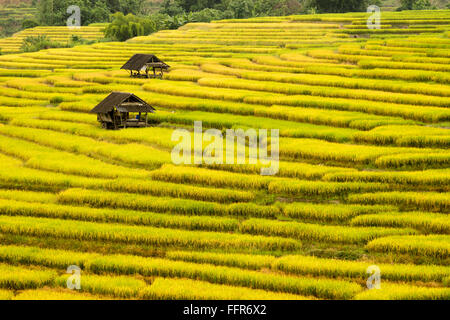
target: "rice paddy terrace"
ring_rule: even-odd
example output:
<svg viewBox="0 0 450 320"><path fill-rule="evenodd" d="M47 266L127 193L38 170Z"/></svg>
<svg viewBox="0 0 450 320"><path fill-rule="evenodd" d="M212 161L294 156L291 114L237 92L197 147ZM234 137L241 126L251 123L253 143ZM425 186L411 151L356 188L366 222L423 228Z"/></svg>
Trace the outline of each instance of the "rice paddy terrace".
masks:
<svg viewBox="0 0 450 320"><path fill-rule="evenodd" d="M19 53L23 51L21 48L24 40L28 37L46 36L50 39L58 43L67 44L72 37L72 36L76 36L85 40L89 40L93 41L102 39L104 37L103 30L106 24L93 24L89 26L83 26L78 28L70 29L64 26L42 26L26 29L19 32L8 38L0 38L0 49L3 54Z"/></svg>
<svg viewBox="0 0 450 320"><path fill-rule="evenodd" d="M120 43L105 43L0 57L0 271L1 299L101 299L106 298L181 299L450 299L450 199L449 195L450 125L450 11L383 13L381 30L366 29L366 14L296 16L189 24L178 30L166 31ZM199 119L205 128L272 128L280 130L280 170L277 176L259 176L260 165L214 166L174 166L170 158L173 128L190 128ZM157 109L150 128L109 131L101 129L94 115L86 113L113 91L133 92ZM119 67L135 53L153 53L173 67L163 80L133 79ZM82 269L81 291L66 290L67 266L76 265ZM375 264L381 269L381 289L366 290L367 268Z"/></svg>

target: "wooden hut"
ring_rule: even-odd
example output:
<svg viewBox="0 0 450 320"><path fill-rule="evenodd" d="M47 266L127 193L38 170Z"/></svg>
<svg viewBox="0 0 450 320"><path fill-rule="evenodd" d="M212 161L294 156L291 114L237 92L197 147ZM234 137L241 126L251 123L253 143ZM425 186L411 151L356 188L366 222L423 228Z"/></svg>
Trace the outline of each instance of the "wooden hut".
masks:
<svg viewBox="0 0 450 320"><path fill-rule="evenodd" d="M166 71L171 67L165 63L158 58L154 55L144 54L134 54L120 69L129 70L131 78L132 77L158 78L162 79L164 71Z"/></svg>
<svg viewBox="0 0 450 320"><path fill-rule="evenodd" d="M113 92L93 109L89 112L97 114L97 120L101 123L103 128L108 129L117 129L131 127L146 127L147 125L148 113L154 113L155 109L144 101L132 93L118 92ZM130 116L130 112L136 115L134 117Z"/></svg>

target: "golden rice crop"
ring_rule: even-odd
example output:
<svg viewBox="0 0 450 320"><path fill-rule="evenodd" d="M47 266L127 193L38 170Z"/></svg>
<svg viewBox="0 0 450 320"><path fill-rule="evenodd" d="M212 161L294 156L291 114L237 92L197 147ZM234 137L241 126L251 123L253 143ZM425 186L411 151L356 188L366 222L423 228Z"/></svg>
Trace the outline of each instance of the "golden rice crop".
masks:
<svg viewBox="0 0 450 320"><path fill-rule="evenodd" d="M362 68L368 69L379 68L402 69L415 69L420 70L437 71L441 71L446 72L450 71L450 66L428 63L416 63L396 62L390 61L368 60L359 60L358 65Z"/></svg>
<svg viewBox="0 0 450 320"><path fill-rule="evenodd" d="M156 197L126 193L100 192L93 190L73 189L69 189L59 194L58 199L59 203L72 204L88 205L92 207L102 207L121 208L145 211L166 212L170 212L188 215L226 215L272 217L279 213L278 207L270 206L263 206L250 203L236 203L228 205L211 202L190 200L191 199L180 199L164 197Z"/></svg>
<svg viewBox="0 0 450 320"><path fill-rule="evenodd" d="M26 290L22 291L12 298L15 300L53 300L51 301L58 300L97 300L101 298L90 294L75 292L70 290L56 289L57 288L50 289L46 289Z"/></svg>
<svg viewBox="0 0 450 320"><path fill-rule="evenodd" d="M145 144L156 145L167 148L173 148L176 144L170 141L173 130L166 128L153 127L143 128L137 132L133 130L121 131L106 131L100 128L95 117L89 117L90 123L78 123L78 121L85 122L89 121L81 115L69 116L60 115L69 112L59 112L57 117L60 116L62 121L44 121L33 119L15 119L9 123L22 127L27 127L41 129L45 129L98 139L102 139L116 143L120 143L136 142ZM49 113L42 113L38 116L44 120L56 120L55 117L49 116Z"/></svg>
<svg viewBox="0 0 450 320"><path fill-rule="evenodd" d="M352 297L357 293L361 291L361 287L355 283L346 281L325 279L315 279L294 277L263 273L255 271L246 271L236 268L215 266L204 264L195 264L186 262L174 261L170 261L162 259L153 259L131 256L115 255L117 256L107 256L91 261L89 269L95 272L113 272L118 273L133 274L137 273L146 276L175 277L181 277L206 281L218 284L224 284L267 290L276 292L280 292L327 298L348 299Z"/></svg>
<svg viewBox="0 0 450 320"><path fill-rule="evenodd" d="M442 152L438 153L428 153L427 154L417 153L402 154L381 156L375 162L376 166L383 168L405 168L422 169L426 169L432 167L447 167L450 162L450 152Z"/></svg>
<svg viewBox="0 0 450 320"><path fill-rule="evenodd" d="M380 214L382 211L386 212L395 210L395 207L391 206L373 205L369 206L361 205L335 204L319 204L298 202L283 206L282 213L287 216L294 219L309 220L323 222L342 222L360 215L373 214L376 216L374 213Z"/></svg>
<svg viewBox="0 0 450 320"><path fill-rule="evenodd" d="M150 176L148 171L132 168L128 168L111 164L83 155L76 155L72 153L60 151L31 142L5 136L0 136L0 151L17 157L25 161L26 166L31 168L90 177L109 178L116 178L120 177L129 178L145 178Z"/></svg>
<svg viewBox="0 0 450 320"><path fill-rule="evenodd" d="M286 94L290 95L299 94L316 96L342 98L360 99L367 100L388 102L404 104L439 106L445 107L449 103L448 98L428 96L417 94L409 94L399 93L387 95L380 91L364 89L344 89L339 87L321 86L317 86L301 84L284 84L273 81L258 81L241 79L205 77L196 81L203 86L225 88L242 89Z"/></svg>
<svg viewBox="0 0 450 320"><path fill-rule="evenodd" d="M367 290L363 292L356 295L355 298L357 300L448 300L450 297L450 288L438 288L422 287L400 284L381 283L381 289L377 289Z"/></svg>
<svg viewBox="0 0 450 320"><path fill-rule="evenodd" d="M5 199L19 201L28 202L51 203L55 203L57 200L57 195L52 193L38 192L18 190L10 190L0 189L0 199Z"/></svg>
<svg viewBox="0 0 450 320"><path fill-rule="evenodd" d="M112 277L110 276L90 275L82 274L81 278L80 289L81 292L88 292L94 294L106 295L121 298L136 298L141 290L147 286L146 282L132 277L122 276L116 276ZM55 285L62 287L66 287L69 275L64 275L55 279Z"/></svg>
<svg viewBox="0 0 450 320"><path fill-rule="evenodd" d="M285 250L287 251L297 249L301 244L297 241L275 237L255 236L214 232L192 231L184 231L172 229L148 227L149 226L130 226L117 224L97 223L55 219L11 216L0 216L0 230L5 233L43 237L51 237L69 239L77 239L107 241L164 246L188 246L194 248L217 248L230 249L234 248L249 249Z"/></svg>
<svg viewBox="0 0 450 320"><path fill-rule="evenodd" d="M424 212L418 212L396 212L372 214L356 217L352 219L351 224L355 226L375 226L384 227L407 228L413 228L425 233L450 234L450 222L447 214L443 214Z"/></svg>
<svg viewBox="0 0 450 320"><path fill-rule="evenodd" d="M348 193L389 190L391 186L378 183L347 182L345 183L334 182L299 180L295 181L278 179L271 182L268 187L268 191L271 193L284 194L288 194L292 196L320 196L324 197L343 196Z"/></svg>
<svg viewBox="0 0 450 320"><path fill-rule="evenodd" d="M444 188L449 185L450 180L449 169L431 169L433 170L413 171L366 171L340 172L327 174L322 177L323 180L332 181L341 181L339 182L354 181L375 182L405 184L406 185L411 184L420 186L425 185L431 187Z"/></svg>
<svg viewBox="0 0 450 320"><path fill-rule="evenodd" d="M0 287L2 288L18 290L30 288L38 288L50 283L57 275L55 271L49 270L37 270L1 264L0 265Z"/></svg>
<svg viewBox="0 0 450 320"><path fill-rule="evenodd" d="M444 279L443 283L446 287L450 287L450 277L448 277Z"/></svg>
<svg viewBox="0 0 450 320"><path fill-rule="evenodd" d="M8 290L0 289L0 300L11 300L14 296L14 292L10 290Z"/></svg>
<svg viewBox="0 0 450 320"><path fill-rule="evenodd" d="M104 158L113 159L117 161L134 164L138 166L143 166L150 167L161 164L165 162L171 162L169 152L165 152L152 147L132 143L125 145L121 145L95 140L90 138L54 132L49 130L25 128L9 126L0 127L0 132L9 136L23 139L47 146L66 151Z"/></svg>
<svg viewBox="0 0 450 320"><path fill-rule="evenodd" d="M328 259L309 256L289 255L276 259L272 266L274 269L293 274L300 275L312 275L316 276L357 278L363 280L367 279L366 269L375 262L351 261L347 261L335 259ZM397 281L416 281L441 282L450 271L449 266L425 265L401 264L389 264L375 263L380 269L382 279Z"/></svg>
<svg viewBox="0 0 450 320"><path fill-rule="evenodd" d="M410 229L382 228L369 227L371 228L357 227L337 226L313 224L298 222L289 222L269 220L259 219L251 219L243 221L240 225L239 230L244 233L260 235L269 234L284 237L309 241L319 241L341 243L363 243L371 240L375 238L383 237L391 235L408 234L415 234L416 232Z"/></svg>
<svg viewBox="0 0 450 320"><path fill-rule="evenodd" d="M391 204L409 208L421 208L425 210L440 212L448 212L450 208L450 200L447 193L427 192L379 192L375 193L370 193L349 195L348 200L353 203L374 204Z"/></svg>
<svg viewBox="0 0 450 320"><path fill-rule="evenodd" d="M157 180L168 181L176 183L185 183L200 184L218 187L225 187L223 186L246 189L264 189L268 187L268 185L272 179L269 177L265 177L253 175L248 175L218 171L201 168L196 168L176 166L167 164L163 166L159 169L152 172L152 178Z"/></svg>
<svg viewBox="0 0 450 320"><path fill-rule="evenodd" d="M419 126L408 126L381 126L373 129L367 132L358 132L353 137L354 141L365 143L388 144L396 144L400 146L427 147L447 148L450 144L450 136L447 129Z"/></svg>
<svg viewBox="0 0 450 320"><path fill-rule="evenodd" d="M151 285L141 290L140 294L143 299L160 300L301 300L312 299L302 296L284 293L276 293L263 290L238 287L233 286L212 284L204 281L198 281L187 279L172 279L156 278Z"/></svg>
<svg viewBox="0 0 450 320"><path fill-rule="evenodd" d="M45 171L37 170L24 167L9 167L0 167L0 186L4 188L28 190L47 191L58 191L70 187L84 187L88 188L98 186L105 182L101 179L90 178Z"/></svg>
<svg viewBox="0 0 450 320"><path fill-rule="evenodd" d="M113 222L136 225L145 225L170 228L177 228L191 230L230 231L237 229L238 225L238 221L232 218L223 217L193 216L189 217L180 215L170 214L162 214L127 210L113 209L100 209L59 205L55 204L46 203L26 202L0 199L0 214L4 215L23 216L42 217L64 219L99 222Z"/></svg>
<svg viewBox="0 0 450 320"><path fill-rule="evenodd" d="M248 269L258 270L264 268L270 268L271 264L275 261L275 257L267 255L259 255L239 254L235 253L231 254L227 254L211 252L180 251L168 251L165 256L165 258L172 260L191 262L199 263L203 263Z"/></svg>
<svg viewBox="0 0 450 320"><path fill-rule="evenodd" d="M296 294L326 298L349 299L362 290L359 285L347 281L324 279L314 279L294 277L249 271L236 268L215 266L206 264L199 264L155 258L149 258L127 255L111 255L105 256L61 250L11 246L0 246L0 259L13 262L21 261L21 263L50 265L61 264L65 268L64 260L70 264L83 263L86 272L103 273L130 275L138 274L145 276L176 277L207 281L212 283L233 285L243 287ZM82 260L76 259L84 255Z"/></svg>
<svg viewBox="0 0 450 320"><path fill-rule="evenodd" d="M92 253L83 253L75 251L71 251L52 249L46 249L35 247L8 245L0 245L0 260L12 264L36 265L60 269L67 269L68 266L72 265L76 265L83 269L85 268L88 261L97 257L99 255Z"/></svg>
<svg viewBox="0 0 450 320"><path fill-rule="evenodd" d="M280 138L280 155L292 159L298 159L307 158L325 161L358 163L369 163L377 159L378 157L398 154L407 156L411 153L424 154L437 151L433 149L404 148L381 146L356 145L352 144L342 144L314 139L308 139Z"/></svg>
<svg viewBox="0 0 450 320"><path fill-rule="evenodd" d="M159 196L191 199L196 200L220 202L244 202L254 200L254 193L247 191L242 191L227 189L221 189L217 188L213 189L186 185L182 184L161 182L162 181L139 181L135 179L116 179L118 180L108 181L104 185L100 186L106 190L132 193L147 194L155 196Z"/></svg>
<svg viewBox="0 0 450 320"><path fill-rule="evenodd" d="M368 243L366 247L369 251L382 252L388 252L406 254L421 256L430 256L444 260L450 258L450 237L447 235L412 235L410 236L394 236L376 239Z"/></svg>

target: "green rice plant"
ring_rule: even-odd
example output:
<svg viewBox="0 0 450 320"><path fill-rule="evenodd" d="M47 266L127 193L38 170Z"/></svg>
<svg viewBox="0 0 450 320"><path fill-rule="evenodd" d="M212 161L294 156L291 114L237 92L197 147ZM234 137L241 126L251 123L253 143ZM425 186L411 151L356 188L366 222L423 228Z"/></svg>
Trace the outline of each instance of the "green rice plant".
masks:
<svg viewBox="0 0 450 320"><path fill-rule="evenodd" d="M322 197L343 196L349 193L390 190L390 186L377 183L347 182L345 183L333 182L301 180L295 181L278 179L270 183L267 190L271 193L280 194L288 194L294 196L317 196Z"/></svg>
<svg viewBox="0 0 450 320"><path fill-rule="evenodd" d="M426 233L450 234L450 222L447 214L443 214L424 212L390 212L388 213L381 213L356 217L352 219L351 224L355 226L373 226L384 227L407 228L412 228L420 231Z"/></svg>
<svg viewBox="0 0 450 320"><path fill-rule="evenodd" d="M143 226L130 226L117 224L97 223L54 219L26 217L0 216L0 230L5 233L23 235L69 239L122 242L122 243L156 245L161 246L187 246L193 248L252 249L281 250L289 251L297 249L300 245L299 241L274 237L255 236L214 232L192 231L184 231L172 229L158 228Z"/></svg>
<svg viewBox="0 0 450 320"><path fill-rule="evenodd" d="M441 213L449 212L450 204L450 199L446 193L428 192L397 192L383 192L359 194L349 195L348 200L353 203L372 204L390 204L408 208L412 208L416 209L419 208L435 212L443 212Z"/></svg>
<svg viewBox="0 0 450 320"><path fill-rule="evenodd" d="M12 298L15 300L48 300L99 300L100 297L84 293L80 293L76 291L65 290L53 288L54 289L46 289L26 290L22 291Z"/></svg>
<svg viewBox="0 0 450 320"><path fill-rule="evenodd" d="M417 256L431 256L435 258L444 260L450 258L450 243L448 235L412 235L410 236L392 236L373 240L366 245L366 247L369 251L380 252L390 252L400 254L407 254Z"/></svg>
<svg viewBox="0 0 450 320"><path fill-rule="evenodd" d="M367 290L363 292L356 295L355 298L357 300L448 300L450 297L450 288L438 288L422 287L400 284L381 283L381 289L377 289Z"/></svg>
<svg viewBox="0 0 450 320"><path fill-rule="evenodd" d="M361 205L335 204L319 204L295 202L297 203L288 204L283 207L282 211L285 216L295 219L308 220L322 222L343 222L361 215L372 214L376 215L381 213L395 210L395 207L383 205L373 205L369 206Z"/></svg>
<svg viewBox="0 0 450 320"><path fill-rule="evenodd" d="M264 255L236 254L232 254L209 252L181 251L168 251L164 257L171 260L201 263L241 268L246 269L257 270L265 268L269 270L271 265L276 259L274 256Z"/></svg>
<svg viewBox="0 0 450 320"><path fill-rule="evenodd" d="M59 205L47 203L25 202L10 200L0 200L0 212L2 215L23 216L54 218L97 222L112 223L120 223L136 225L145 225L158 227L175 228L190 230L229 231L237 230L238 225L238 221L232 218L224 217L192 216L184 216L172 214L162 214L127 210L113 209L100 209Z"/></svg>
<svg viewBox="0 0 450 320"><path fill-rule="evenodd" d="M380 269L382 279L393 281L404 281L409 282L414 281L437 282L441 282L450 271L449 266L427 265L399 264L385 264L366 261L347 261L335 259L327 259L310 256L290 255L276 259L272 266L273 269L291 274L300 275L322 276L339 278L343 277L348 278L354 278L366 281L367 277L366 269L371 265L376 264Z"/></svg>
<svg viewBox="0 0 450 320"><path fill-rule="evenodd" d="M1 288L17 290L32 288L37 288L42 287L50 283L57 275L55 271L49 270L37 270L1 264L0 265L0 286Z"/></svg>
<svg viewBox="0 0 450 320"><path fill-rule="evenodd" d="M285 293L275 293L263 290L243 288L234 286L213 284L203 281L199 281L187 279L172 279L156 278L151 285L146 287L140 292L140 296L144 299L157 300L306 300L311 298Z"/></svg>
<svg viewBox="0 0 450 320"><path fill-rule="evenodd" d="M112 276L89 275L82 274L81 278L80 289L81 292L87 292L94 294L112 296L118 298L135 298L140 294L138 293L147 286L146 282L132 277L122 276L118 276L110 277ZM64 275L55 279L55 285L61 287L66 287L68 278L71 275Z"/></svg>
<svg viewBox="0 0 450 320"><path fill-rule="evenodd" d="M259 219L248 219L241 223L239 229L242 233L246 233L258 235L268 234L307 241L321 241L333 243L361 244L376 238L394 235L403 235L413 234L417 233L413 229L378 228L372 227L368 228L311 224L307 223L279 221Z"/></svg>

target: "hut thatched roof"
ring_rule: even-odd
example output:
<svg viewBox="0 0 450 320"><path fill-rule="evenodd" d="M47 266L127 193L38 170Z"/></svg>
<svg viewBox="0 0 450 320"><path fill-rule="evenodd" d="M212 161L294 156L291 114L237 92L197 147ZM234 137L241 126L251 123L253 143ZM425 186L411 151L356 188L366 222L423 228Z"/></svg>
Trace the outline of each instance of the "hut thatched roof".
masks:
<svg viewBox="0 0 450 320"><path fill-rule="evenodd" d="M121 69L138 71L142 69L146 64L154 64L155 67L166 69L170 68L170 66L165 63L157 57L155 55L149 54L134 54L129 60L129 61L124 64L121 68Z"/></svg>
<svg viewBox="0 0 450 320"><path fill-rule="evenodd" d="M155 109L144 101L135 95L131 93L121 92L113 92L101 102L93 109L89 113L100 113L104 114L109 112L116 108L121 112L145 112L154 113Z"/></svg>

